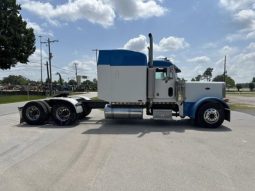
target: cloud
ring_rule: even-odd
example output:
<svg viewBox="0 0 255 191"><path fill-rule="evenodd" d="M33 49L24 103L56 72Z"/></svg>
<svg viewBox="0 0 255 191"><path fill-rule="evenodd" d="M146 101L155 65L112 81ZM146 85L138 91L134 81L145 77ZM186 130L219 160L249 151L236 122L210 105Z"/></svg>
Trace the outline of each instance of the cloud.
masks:
<svg viewBox="0 0 255 191"><path fill-rule="evenodd" d="M113 25L116 17L116 15L125 20L134 20L142 18L157 17L164 15L167 9L159 5L160 1L150 0L131 0L127 1L111 0L70 0L63 4L59 4L55 6L49 2L44 2L32 0L19 0L19 3L21 3L22 8L35 14L43 18L48 20L51 24L57 25L61 23L62 21L67 22L73 22L79 20L86 20L92 23L98 24L104 27L108 27Z"/></svg>
<svg viewBox="0 0 255 191"><path fill-rule="evenodd" d="M253 32L249 32L246 36L247 39L255 39L255 31L251 31Z"/></svg>
<svg viewBox="0 0 255 191"><path fill-rule="evenodd" d="M97 70L96 68L97 66L94 58L90 57L82 57L84 58L74 60L70 62L64 66L59 66L56 64L52 64L52 74L53 80L58 80L58 76L55 74L58 72L61 74L62 78L66 81L71 79L75 79L75 71L74 62L75 64L76 62L77 66L78 75L87 76L88 76L90 80L91 80L97 77ZM14 67L9 70L6 70L2 72L0 72L0 79L4 77L6 77L10 75L21 75L31 80L40 81L41 79L40 49L36 49L34 53L29 57L29 61L27 64L23 64L19 63ZM43 49L42 51L43 64L42 67L43 77L43 81L45 81L47 77L46 67L45 62L48 58L48 54Z"/></svg>
<svg viewBox="0 0 255 191"><path fill-rule="evenodd" d="M254 5L254 0L220 0L219 2L221 6L228 10L233 11L234 11L246 8L247 7L252 7L253 3Z"/></svg>
<svg viewBox="0 0 255 191"><path fill-rule="evenodd" d="M195 57L187 60L187 62L194 63L196 63L201 64L210 62L211 60L209 57L205 56L198 56L200 57Z"/></svg>
<svg viewBox="0 0 255 191"><path fill-rule="evenodd" d="M251 42L247 47L248 50L252 50L255 51L255 42Z"/></svg>
<svg viewBox="0 0 255 191"><path fill-rule="evenodd" d="M32 28L33 29L35 34L38 35L39 35L54 36L52 32L46 32L41 26L34 22L32 22L27 19L26 18L27 26L28 28Z"/></svg>
<svg viewBox="0 0 255 191"><path fill-rule="evenodd" d="M241 29L233 33L226 36L226 40L230 42L255 38L254 29L255 31L255 4L254 0L219 0L220 4L224 9L228 10L231 15L232 15L233 21L234 21L238 24Z"/></svg>
<svg viewBox="0 0 255 191"><path fill-rule="evenodd" d="M36 49L34 53L29 57L29 61L27 64L23 64L19 63L14 67L9 70L7 70L0 72L0 78L6 77L10 75L21 75L29 79L39 81L41 80L41 74L40 55L40 50L38 49ZM43 66L43 80L47 79L46 78L46 68L44 64ZM42 51L42 55L43 59L47 59L47 53L44 51Z"/></svg>
<svg viewBox="0 0 255 191"><path fill-rule="evenodd" d="M173 36L168 36L170 37L165 37L160 40L159 43L154 43L154 51L158 52L162 52L175 51L187 48L190 46L188 42L186 42L184 38L175 37ZM147 48L149 45L146 36L142 35L138 35L140 36L131 39L125 44L123 48L126 49L135 50L133 51L147 52Z"/></svg>
<svg viewBox="0 0 255 191"><path fill-rule="evenodd" d="M246 36L241 33L243 32L236 32L238 33L228 34L225 39L229 42L232 42L240 40L245 40L246 38Z"/></svg>
<svg viewBox="0 0 255 191"><path fill-rule="evenodd" d="M250 9L244 9L246 10L242 10L235 14L234 17L237 21L241 22L250 23L254 20L252 19L255 19L255 11Z"/></svg>
<svg viewBox="0 0 255 191"><path fill-rule="evenodd" d="M140 36L131 39L124 45L124 49L127 49L136 51L145 52L148 45L147 41L146 36L142 35L138 35Z"/></svg>
<svg viewBox="0 0 255 191"><path fill-rule="evenodd" d="M88 57L88 58L77 59L72 61L66 66L62 67L62 74L65 79L66 77L66 79L71 77L71 78L75 79L75 63L77 66L78 75L87 76L92 80L93 79L97 77L97 67L96 63L94 59Z"/></svg>
<svg viewBox="0 0 255 191"><path fill-rule="evenodd" d="M254 63L255 57L255 52L254 54L255 47L255 43L251 43L245 48L244 48L242 52L237 51L236 47L231 47L227 46L223 47L220 52L220 54L222 50L226 50L232 52L232 54L228 55L227 58L227 74L231 77L237 82L235 83L246 83L251 81L254 76L255 66L255 61ZM214 71L214 76L224 73L223 72L224 57L222 55L222 58L215 62L214 67L213 65Z"/></svg>
<svg viewBox="0 0 255 191"><path fill-rule="evenodd" d="M244 52L237 55L231 59L230 60L228 63L229 63L227 67L228 75L229 75L234 78L237 82L241 83L250 82L254 76L255 66L254 62L255 58L255 54L254 51L250 51L248 52Z"/></svg>
<svg viewBox="0 0 255 191"><path fill-rule="evenodd" d="M167 9L159 5L156 1L152 0L131 0L125 1L115 0L111 0L114 9L118 15L122 18L126 20L133 20L141 18L147 18L156 16L157 17L164 15L167 10Z"/></svg>
<svg viewBox="0 0 255 191"><path fill-rule="evenodd" d="M215 48L219 45L218 44L217 42L210 42L205 44L201 47L204 49L210 49Z"/></svg>
<svg viewBox="0 0 255 191"><path fill-rule="evenodd" d="M227 45L223 47L219 50L219 53L222 55L229 55L230 56L236 54L238 52L238 48L236 47L232 47Z"/></svg>
<svg viewBox="0 0 255 191"><path fill-rule="evenodd" d="M35 63L40 63L41 57L41 53L39 49L36 49L34 53L30 56L28 60L30 61L28 62ZM42 51L42 58L43 60L48 59L48 55L43 49Z"/></svg>
<svg viewBox="0 0 255 191"><path fill-rule="evenodd" d="M69 0L67 3L54 6L49 2L45 3L37 1L29 0L21 0L22 8L48 20L51 24L57 24L61 21L73 22L79 20L86 20L92 23L100 24L105 27L109 27L109 26L113 25L114 19L115 19L115 15L114 11L110 5L100 0Z"/></svg>
<svg viewBox="0 0 255 191"><path fill-rule="evenodd" d="M190 46L189 43L186 42L184 38L174 37L175 36L170 36L165 38L165 37L161 39L158 46L160 51L168 51L175 50L184 49Z"/></svg>

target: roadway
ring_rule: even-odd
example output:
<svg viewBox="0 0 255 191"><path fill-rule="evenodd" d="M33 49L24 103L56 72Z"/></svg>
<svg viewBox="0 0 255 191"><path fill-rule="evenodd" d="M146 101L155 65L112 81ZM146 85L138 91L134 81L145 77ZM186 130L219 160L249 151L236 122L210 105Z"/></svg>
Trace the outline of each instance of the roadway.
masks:
<svg viewBox="0 0 255 191"><path fill-rule="evenodd" d="M255 117L250 115L237 112L232 112L232 122L225 122L220 129L204 129L193 127L189 119L170 121L154 121L148 118L138 121L111 121L103 119L103 112L95 109L88 118L73 127L61 128L52 125L36 126L29 126L25 124L19 124L19 117L18 112L0 116L0 190L10 191L14 190L25 191L55 191L59 190L64 191L82 191L86 190L97 191L142 190L146 191L155 190L195 190L218 190L231 191L236 190L249 191L255 189L255 152L254 148L255 142Z"/></svg>

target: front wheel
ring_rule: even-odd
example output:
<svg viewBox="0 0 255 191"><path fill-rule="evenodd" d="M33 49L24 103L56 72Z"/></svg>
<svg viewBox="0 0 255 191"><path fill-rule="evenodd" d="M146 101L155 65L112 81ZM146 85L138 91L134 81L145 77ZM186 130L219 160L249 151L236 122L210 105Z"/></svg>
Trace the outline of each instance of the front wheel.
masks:
<svg viewBox="0 0 255 191"><path fill-rule="evenodd" d="M215 103L211 102L213 103L207 103L203 105L203 106L199 108L196 118L196 121L199 126L209 128L215 128L220 127L224 120L224 109L221 105L220 103Z"/></svg>
<svg viewBox="0 0 255 191"><path fill-rule="evenodd" d="M54 121L57 125L63 126L67 125L71 125L75 123L77 118L77 114L73 106L67 103L61 103L54 105L52 109L52 117Z"/></svg>

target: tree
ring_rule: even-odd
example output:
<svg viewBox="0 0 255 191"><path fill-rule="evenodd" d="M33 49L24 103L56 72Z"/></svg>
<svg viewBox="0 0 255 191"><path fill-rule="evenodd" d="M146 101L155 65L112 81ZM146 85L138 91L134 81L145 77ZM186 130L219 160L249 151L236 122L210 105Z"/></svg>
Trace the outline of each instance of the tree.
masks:
<svg viewBox="0 0 255 191"><path fill-rule="evenodd" d="M249 82L249 87L250 91L254 91L253 90L255 87L254 83L252 81L250 84Z"/></svg>
<svg viewBox="0 0 255 191"><path fill-rule="evenodd" d="M242 89L242 85L240 84L236 84L236 87L239 93L240 89Z"/></svg>
<svg viewBox="0 0 255 191"><path fill-rule="evenodd" d="M58 83L62 86L64 82L64 80L62 78L61 74L58 72L55 74L60 76L59 77Z"/></svg>
<svg viewBox="0 0 255 191"><path fill-rule="evenodd" d="M198 74L200 75L197 75L194 79L193 77L191 81L200 81L204 79L208 80L206 81L211 81L213 68L209 68L211 67L207 68L203 74L203 75Z"/></svg>
<svg viewBox="0 0 255 191"><path fill-rule="evenodd" d="M27 24L25 20L24 22L19 12L21 9L20 5L16 4L16 0L1 0L0 3L0 69L9 69L15 66L18 62L23 63L28 63L28 58L35 50L35 36L32 28L27 28Z"/></svg>
<svg viewBox="0 0 255 191"><path fill-rule="evenodd" d="M24 85L28 84L29 80L26 78L20 75L18 76L14 75L10 75L7 77L3 78L3 84L19 85Z"/></svg>
<svg viewBox="0 0 255 191"><path fill-rule="evenodd" d="M195 81L198 81L202 80L202 75L198 74L200 75L198 75L195 77Z"/></svg>
<svg viewBox="0 0 255 191"><path fill-rule="evenodd" d="M210 68L210 67L206 69L202 76L202 77L208 81L211 81L213 68Z"/></svg>
<svg viewBox="0 0 255 191"><path fill-rule="evenodd" d="M71 79L70 81L69 79L68 85L74 86L78 84L77 83L75 80Z"/></svg>
<svg viewBox="0 0 255 191"><path fill-rule="evenodd" d="M255 77L253 77L252 82L255 83Z"/></svg>
<svg viewBox="0 0 255 191"><path fill-rule="evenodd" d="M235 82L231 77L226 75L225 81L226 79L226 85L228 88L235 87ZM223 82L224 80L224 76L223 75L219 75L215 77L215 79L214 77L212 81L219 82Z"/></svg>
<svg viewBox="0 0 255 191"><path fill-rule="evenodd" d="M200 75L198 75L194 78L191 79L191 81L198 81L202 80L202 75L198 74Z"/></svg>

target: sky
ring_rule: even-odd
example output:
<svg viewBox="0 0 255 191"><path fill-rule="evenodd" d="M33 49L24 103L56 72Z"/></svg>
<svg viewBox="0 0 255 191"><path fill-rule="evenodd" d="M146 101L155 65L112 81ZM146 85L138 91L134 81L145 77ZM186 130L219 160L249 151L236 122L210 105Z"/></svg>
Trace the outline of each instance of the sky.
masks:
<svg viewBox="0 0 255 191"><path fill-rule="evenodd" d="M94 49L128 49L138 51L147 54L148 40L148 33L152 33L154 38L154 59L167 57L183 71L179 76L188 80L204 72L207 67L214 67L213 76L223 74L224 56L227 55L227 74L238 83L250 82L255 75L255 0L156 0L42 0L17 0L22 9L21 14L28 27L33 28L36 36L36 52L31 55L27 64L18 64L15 68L0 71L0 79L9 75L22 75L33 80L40 80L40 42L39 35L43 36L41 40L46 42L47 38L60 41L50 45L53 54L52 65L53 80L58 80L57 72L59 72L65 80L75 79L75 62L78 67L78 75L88 76L91 80L96 77L96 55ZM48 48L43 43L42 47L43 65L43 79L46 80L46 69L45 64L47 60Z"/></svg>

